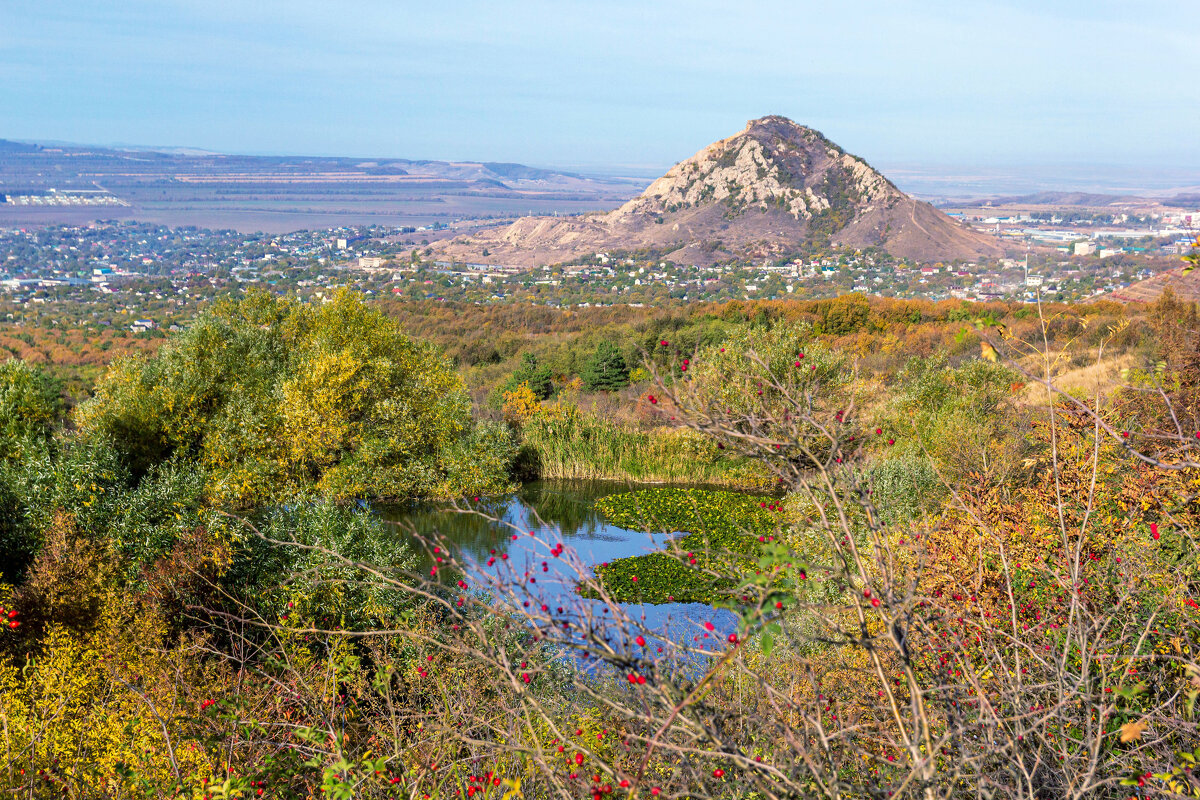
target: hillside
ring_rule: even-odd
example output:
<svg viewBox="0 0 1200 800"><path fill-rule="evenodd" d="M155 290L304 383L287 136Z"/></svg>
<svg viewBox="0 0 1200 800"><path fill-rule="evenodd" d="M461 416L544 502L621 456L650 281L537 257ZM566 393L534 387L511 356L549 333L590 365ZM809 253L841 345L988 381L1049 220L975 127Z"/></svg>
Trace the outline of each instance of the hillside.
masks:
<svg viewBox="0 0 1200 800"><path fill-rule="evenodd" d="M486 248L490 260L513 264L536 265L566 261L598 250L652 248L668 252L667 259L684 262L709 263L734 256L769 256L787 252L807 242L862 248L875 245L894 255L921 261L968 259L1003 255L1000 243L953 220L929 204L909 197L863 160L846 152L816 131L777 115L750 121L738 135L715 142L660 176L640 195L611 212L570 219L525 217L509 226L470 237L459 237L441 248L442 255L461 260L480 260Z"/></svg>
<svg viewBox="0 0 1200 800"><path fill-rule="evenodd" d="M1181 267L1154 276L1111 293L1111 299L1121 302L1155 302L1168 286L1178 299L1193 302L1200 301L1200 269L1185 275Z"/></svg>

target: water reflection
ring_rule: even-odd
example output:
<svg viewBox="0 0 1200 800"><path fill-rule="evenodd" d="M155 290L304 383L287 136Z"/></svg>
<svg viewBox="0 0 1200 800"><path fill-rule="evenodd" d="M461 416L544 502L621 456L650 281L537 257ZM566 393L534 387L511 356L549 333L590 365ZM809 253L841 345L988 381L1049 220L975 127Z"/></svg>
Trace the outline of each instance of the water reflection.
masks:
<svg viewBox="0 0 1200 800"><path fill-rule="evenodd" d="M496 523L479 515L432 505L385 506L375 508L384 520L394 523L399 537L422 537L438 532L458 549L457 556L487 574L508 574L517 588L518 599L535 609L543 607L562 620L583 615L603 620L608 612L598 601L583 600L576 595L574 576L552 552L559 542L573 551L586 566L658 550L673 534L632 531L610 524L595 508L596 499L639 487L621 482L581 481L542 481L528 484L512 495L482 499L465 505L500 520ZM668 603L662 604L624 603L624 612L666 638L676 641L696 637L701 644L708 638L702 624L710 620L716 627L713 637L733 631L737 620L731 612L699 604ZM419 547L427 572L433 559Z"/></svg>

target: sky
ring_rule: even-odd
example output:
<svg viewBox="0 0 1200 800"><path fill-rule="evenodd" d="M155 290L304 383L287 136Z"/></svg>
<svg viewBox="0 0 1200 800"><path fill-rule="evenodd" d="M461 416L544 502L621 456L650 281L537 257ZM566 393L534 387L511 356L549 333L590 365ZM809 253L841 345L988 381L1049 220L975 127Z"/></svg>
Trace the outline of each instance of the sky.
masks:
<svg viewBox="0 0 1200 800"><path fill-rule="evenodd" d="M119 0L0 0L0 139L193 147L226 152L511 161L543 166L622 170L664 168L766 114L781 114L812 127L874 164L933 170L1009 164L1079 164L1200 172L1200 3L1196 0L743 0L723 3L710 0L437 0Z"/></svg>

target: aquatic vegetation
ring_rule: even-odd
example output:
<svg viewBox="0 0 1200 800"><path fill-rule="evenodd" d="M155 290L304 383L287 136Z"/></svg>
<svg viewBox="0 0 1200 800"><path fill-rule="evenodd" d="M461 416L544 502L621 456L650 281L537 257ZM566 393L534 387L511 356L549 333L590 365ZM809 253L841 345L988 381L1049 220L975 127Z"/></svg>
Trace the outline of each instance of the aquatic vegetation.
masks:
<svg viewBox="0 0 1200 800"><path fill-rule="evenodd" d="M668 551L620 559L594 567L596 575L613 597L618 600L658 603L675 601L712 603L723 597L733 585L728 568L731 563L752 564L762 545L776 540L783 509L782 500L774 497L690 488L664 488L643 490L601 498L595 505L610 521L620 526L645 531L680 532L685 534L672 541ZM714 574L712 567L719 565L721 574Z"/></svg>

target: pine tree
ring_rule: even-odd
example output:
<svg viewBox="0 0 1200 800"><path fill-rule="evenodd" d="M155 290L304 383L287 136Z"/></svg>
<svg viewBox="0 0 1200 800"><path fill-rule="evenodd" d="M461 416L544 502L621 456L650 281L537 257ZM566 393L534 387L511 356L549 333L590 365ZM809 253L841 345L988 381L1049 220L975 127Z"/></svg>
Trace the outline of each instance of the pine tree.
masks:
<svg viewBox="0 0 1200 800"><path fill-rule="evenodd" d="M534 394L540 400L547 400L553 393L552 373L549 366L541 364L536 355L532 353L524 353L522 359L522 365L509 379L513 389L521 383L527 383Z"/></svg>
<svg viewBox="0 0 1200 800"><path fill-rule="evenodd" d="M629 385L629 368L619 349L610 342L600 342L596 352L585 366L582 376L585 386L590 390L598 390L611 391L623 388Z"/></svg>

